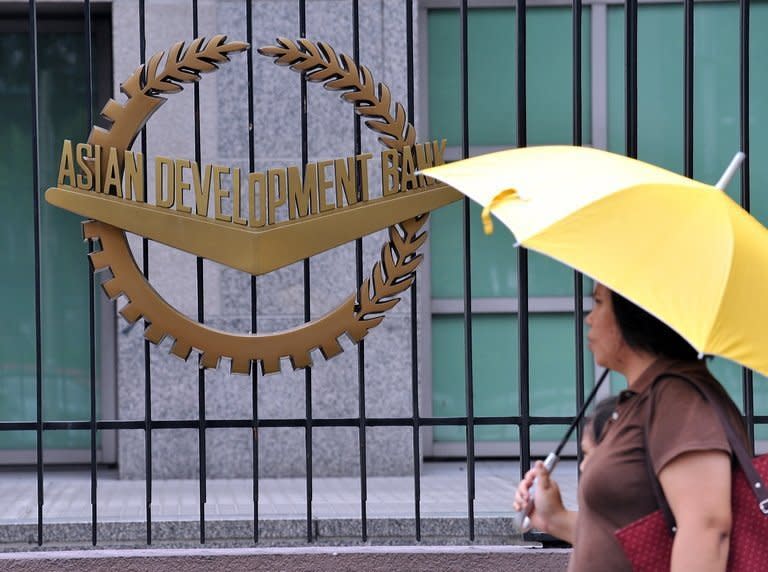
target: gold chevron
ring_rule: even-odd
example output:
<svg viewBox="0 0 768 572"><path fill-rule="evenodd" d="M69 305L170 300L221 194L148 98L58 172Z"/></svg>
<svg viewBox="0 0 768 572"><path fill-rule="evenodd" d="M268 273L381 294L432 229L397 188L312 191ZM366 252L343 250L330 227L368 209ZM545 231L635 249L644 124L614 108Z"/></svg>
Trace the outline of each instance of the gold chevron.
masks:
<svg viewBox="0 0 768 572"><path fill-rule="evenodd" d="M51 204L81 215L190 253L254 275L262 275L345 243L459 200L463 196L448 186L436 185L423 190L400 193L305 218L280 223L263 228L244 227L194 215L87 191L53 187L46 190L45 199Z"/></svg>

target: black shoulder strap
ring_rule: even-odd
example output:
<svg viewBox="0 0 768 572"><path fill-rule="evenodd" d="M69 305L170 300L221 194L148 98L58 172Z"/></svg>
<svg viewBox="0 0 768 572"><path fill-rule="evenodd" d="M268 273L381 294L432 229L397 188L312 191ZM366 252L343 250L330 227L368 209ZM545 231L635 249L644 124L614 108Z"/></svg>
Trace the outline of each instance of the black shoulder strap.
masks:
<svg viewBox="0 0 768 572"><path fill-rule="evenodd" d="M719 397L707 386L696 383L686 376L676 373L663 373L652 382L652 390L661 378L675 377L684 380L695 388L713 408L724 430L733 454L745 475L752 491L755 495L759 508L763 514L768 515L768 492L760 475L752 463L751 457L738 433L724 410ZM653 468L648 449L650 424L653 413L654 402L651 396L648 412L648 417L644 430L644 437L646 453L645 460L652 488L669 529L673 534L676 530L675 519L667 502Z"/></svg>

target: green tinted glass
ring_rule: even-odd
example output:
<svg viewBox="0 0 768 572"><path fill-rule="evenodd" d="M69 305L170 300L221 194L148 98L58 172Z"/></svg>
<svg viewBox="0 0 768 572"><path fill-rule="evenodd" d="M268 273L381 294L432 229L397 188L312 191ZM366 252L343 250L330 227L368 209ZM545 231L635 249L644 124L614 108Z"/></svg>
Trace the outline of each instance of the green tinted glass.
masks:
<svg viewBox="0 0 768 572"><path fill-rule="evenodd" d="M515 11L511 8L470 9L468 16L469 135L471 144L512 146L517 144L517 110L515 58ZM548 7L544 8L529 8L526 13L527 49L527 104L526 111L528 144L571 143L572 139L572 14L570 7ZM429 104L429 138L447 138L449 145L461 145L460 23L458 10L429 10L428 23ZM582 98L584 102L582 113L584 143L589 143L590 107L590 10L586 6L583 13L582 46Z"/></svg>
<svg viewBox="0 0 768 572"><path fill-rule="evenodd" d="M694 175L703 181L715 182L739 146L739 16L736 4L710 3L697 5L695 14ZM640 158L681 173L683 165L683 8L669 4L644 4L639 10L638 113ZM514 41L514 10L470 10L469 54L470 86L469 103L470 143L480 145L513 145L516 141L514 81L509 77L499 80L498 70L514 74L514 50L500 48L496 30L503 27L506 46ZM570 112L561 102L570 105L570 84L550 82L570 81L570 63L559 56L570 57L570 11L566 8L541 8L528 10L528 143L569 142ZM448 137L451 145L460 144L460 113L458 15L455 11L433 11L429 19L429 81L430 137ZM470 215L471 269L473 297L517 296L516 251L508 247L514 238L498 224L492 238L481 235L477 209L473 207ZM757 159L768 146L768 133L754 127L765 124L768 102L762 95L768 87L768 78L759 62L768 48L768 35L753 33L750 39L751 67L750 83L751 209L757 218L768 223L768 173L768 164ZM432 295L437 298L460 298L463 294L463 247L460 229L464 218L459 204L434 212L432 223ZM608 141L610 150L624 152L624 9L620 6L608 6ZM555 296L570 295L569 273L546 261L540 269L535 255L531 257L530 296ZM463 337L460 317L435 318L435 367L449 353L463 372ZM742 401L741 368L720 359L709 364L740 405ZM768 414L768 381L755 377L755 413ZM762 29L768 22L768 3L753 3L750 13L752 29ZM555 407L546 392L557 398L559 389L545 385L531 398L537 408ZM454 383L457 397L451 400L437 392L436 398L462 407L464 390L461 380L445 382L435 377L435 383ZM546 341L565 364L573 361L566 353L568 342ZM440 329L454 330L451 347L438 345ZM738 175L727 189L732 196L738 197L740 182ZM625 380L619 375L611 376L614 390L625 388ZM500 66L490 65L494 53L507 56ZM537 25L546 24L550 35L537 35ZM535 437L545 439L549 428L537 428ZM757 436L768 437L768 427L757 426ZM572 397L563 384L563 404ZM490 93L498 93L498 102L488 102ZM464 439L462 429L449 438ZM515 340L510 360L517 355ZM536 342L532 325L532 353ZM590 109L585 97L585 114ZM552 48L562 42L562 49Z"/></svg>
<svg viewBox="0 0 768 572"><path fill-rule="evenodd" d="M3 314L3 326L0 330L0 420L33 420L35 416L35 387L34 256L32 170L32 146L29 128L32 111L30 99L26 34L0 34L0 47L9 65L0 66L0 108L10 111L4 115L3 135L0 139L0 155L5 159L0 162L0 261L3 275L0 286ZM4 446L8 441L21 442L20 435L0 433L0 441ZM34 446L34 433L30 444Z"/></svg>
<svg viewBox="0 0 768 572"><path fill-rule="evenodd" d="M56 182L62 140L85 141L88 128L88 102L85 48L82 33L40 33L38 49L40 178L38 191L40 220L40 267L43 397L43 417L50 420L86 419L90 416L88 263L80 229L81 218L48 205L43 198L44 189ZM4 278L0 283L0 297L3 301L4 322L0 334L0 420L36 420L35 297L33 214L32 112L29 78L29 38L27 33L0 33L0 49L11 63L0 68L0 108L11 111L4 116L4 137L0 138L0 170L0 263ZM55 431L45 435L46 447L86 448L91 439L86 431ZM0 448L34 448L36 435L29 433L0 434Z"/></svg>
<svg viewBox="0 0 768 572"><path fill-rule="evenodd" d="M707 3L696 6L694 29L694 176L704 182L715 183L739 147L739 12L736 4ZM683 127L683 8L677 4L640 5L638 28L638 157L677 172L683 171L684 134ZM608 17L608 143L611 150L623 152L625 148L624 12L621 6L610 6ZM768 103L762 95L768 87L768 76L760 66L752 64L750 78L750 124L764 125L768 111ZM750 162L753 213L764 223L768 220L768 193L761 192L768 183L768 166L763 160ZM768 3L754 3L751 8L751 26L756 30L768 24ZM750 133L751 156L759 157L768 146L768 134L754 128ZM768 47L768 36L753 33L749 52L759 59ZM738 198L741 176L737 174L727 190L734 198Z"/></svg>
<svg viewBox="0 0 768 572"><path fill-rule="evenodd" d="M694 28L696 36L694 43L694 176L704 182L715 183L739 146L739 12L736 4L705 3L696 6ZM638 149L640 158L678 172L683 171L683 11L680 5L640 5L638 28ZM622 153L625 149L624 50L624 13L622 7L612 5L609 9L608 92L609 148ZM751 210L765 225L768 218L768 163L754 159L750 164ZM752 64L750 78L750 124L765 125L768 113L768 103L762 95L768 88L768 76L759 65ZM719 358L709 362L710 369L725 386L738 405L743 406L742 369L735 364ZM760 376L755 376L754 401L757 414L768 414L768 383ZM751 157L761 157L768 149L768 133L754 129L750 133ZM762 23L768 24L768 4L756 3L751 6L750 18L753 29L762 29ZM768 50L768 36L754 33L750 39L750 53L758 58ZM738 174L726 190L738 201L741 182ZM768 438L768 427L757 426L757 430ZM615 387L625 387L623 379Z"/></svg>
<svg viewBox="0 0 768 572"><path fill-rule="evenodd" d="M514 58L510 56L514 35L514 12L510 9L472 9L468 16L469 133L472 144L495 145L513 145L516 141L516 104L514 94ZM430 10L428 18L429 112L430 138L446 138L449 145L461 145L460 31L458 10Z"/></svg>
<svg viewBox="0 0 768 572"><path fill-rule="evenodd" d="M575 414L575 329L572 314L546 314L530 316L530 413L539 416L570 416ZM473 317L473 367L474 413L478 416L511 416L519 414L518 323L515 315L483 315ZM435 315L432 320L433 361L432 366L433 416L466 416L464 320L460 315ZM516 438L516 432L510 427L494 426L483 429L482 439L501 440ZM435 438L441 440L464 440L464 427L435 427ZM540 429L541 438L556 439L563 435L558 427ZM591 386L594 374L591 360L585 359L585 385Z"/></svg>
<svg viewBox="0 0 768 572"><path fill-rule="evenodd" d="M472 9L468 16L469 58L469 131L471 144L512 146L517 143L514 50L515 19L513 9ZM528 62L527 83L528 100L526 112L529 144L571 143L572 139L572 102L571 11L567 7L529 9L527 13ZM429 15L429 93L430 137L448 139L450 145L460 145L461 136L459 16L457 10L430 10ZM493 236L484 236L479 217L480 209L473 203L470 216L472 294L477 297L517 297L517 256L512 235L503 225L497 224ZM462 204L454 204L433 213L431 227L432 293L435 298L458 298L463 296ZM572 296L572 272L563 266L537 254L529 253L529 289L532 296ZM585 8L583 40L583 126L583 141L588 142L590 121L589 10Z"/></svg>
<svg viewBox="0 0 768 572"><path fill-rule="evenodd" d="M516 297L518 290L518 272L517 251L512 233L503 224L495 223L493 235L484 235L480 218L481 209L476 203L470 203L470 236L471 284L473 297ZM458 202L432 212L431 219L430 258L431 262L432 294L434 298L463 298L464 255L462 227L463 223L463 203ZM573 270L533 251L528 251L529 292L531 296L573 296ZM585 280L585 292L591 292L591 287Z"/></svg>

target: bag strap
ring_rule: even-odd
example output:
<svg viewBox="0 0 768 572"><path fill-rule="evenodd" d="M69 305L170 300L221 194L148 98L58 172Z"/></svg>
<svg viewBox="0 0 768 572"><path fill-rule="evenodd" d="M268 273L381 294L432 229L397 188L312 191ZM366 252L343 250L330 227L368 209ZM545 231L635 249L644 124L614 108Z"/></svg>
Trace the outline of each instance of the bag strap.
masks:
<svg viewBox="0 0 768 572"><path fill-rule="evenodd" d="M764 515L768 515L768 492L760 475L752 463L752 458L731 421L726 414L718 396L708 387L696 383L688 377L678 373L665 373L658 376L652 383L652 389L661 379L672 377L684 380L695 388L713 408L724 430L733 454L747 479L751 489L757 500L758 507ZM651 401L648 410L648 418L644 428L644 437L646 454L645 458L646 466L654 495L663 514L667 526L673 535L676 531L676 525L675 520L653 468L648 451L650 422L653 414L654 403L651 396Z"/></svg>

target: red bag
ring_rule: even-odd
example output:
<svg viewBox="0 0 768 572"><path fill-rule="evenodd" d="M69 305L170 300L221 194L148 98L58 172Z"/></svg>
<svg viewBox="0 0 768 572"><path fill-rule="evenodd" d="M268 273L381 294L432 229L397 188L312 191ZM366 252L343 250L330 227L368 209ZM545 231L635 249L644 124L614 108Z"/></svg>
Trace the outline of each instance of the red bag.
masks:
<svg viewBox="0 0 768 572"><path fill-rule="evenodd" d="M733 572L762 572L768 568L768 492L764 484L768 479L768 454L752 459L731 425L717 400L708 389L691 382L713 406L723 424L733 452L740 467L734 469L732 477L732 527L727 570ZM614 532L618 540L636 572L660 572L669 570L675 528L674 519L648 459L646 459L655 493L662 508Z"/></svg>
<svg viewBox="0 0 768 572"><path fill-rule="evenodd" d="M761 507L768 511L765 501L757 502L743 472L737 469L733 472L732 501L732 526L728 565L727 570L737 572L763 572L768 566L768 517ZM660 509L626 526L615 533L635 571L644 572L669 571L673 538L666 523L662 510ZM752 464L765 482L768 478L768 455L764 455L752 460Z"/></svg>

